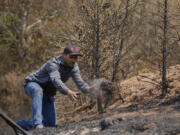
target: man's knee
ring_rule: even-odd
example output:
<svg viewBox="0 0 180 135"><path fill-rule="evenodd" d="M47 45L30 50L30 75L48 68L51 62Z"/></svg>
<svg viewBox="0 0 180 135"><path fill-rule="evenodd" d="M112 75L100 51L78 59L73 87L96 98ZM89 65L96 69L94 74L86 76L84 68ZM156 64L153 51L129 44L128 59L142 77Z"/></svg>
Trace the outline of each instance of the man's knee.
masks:
<svg viewBox="0 0 180 135"><path fill-rule="evenodd" d="M39 87L35 89L35 92L40 94L43 95L43 89Z"/></svg>
<svg viewBox="0 0 180 135"><path fill-rule="evenodd" d="M38 94L43 95L43 90L40 85L34 82L30 82L30 84L29 82L25 88L25 92L29 95L30 93L31 96L35 94Z"/></svg>

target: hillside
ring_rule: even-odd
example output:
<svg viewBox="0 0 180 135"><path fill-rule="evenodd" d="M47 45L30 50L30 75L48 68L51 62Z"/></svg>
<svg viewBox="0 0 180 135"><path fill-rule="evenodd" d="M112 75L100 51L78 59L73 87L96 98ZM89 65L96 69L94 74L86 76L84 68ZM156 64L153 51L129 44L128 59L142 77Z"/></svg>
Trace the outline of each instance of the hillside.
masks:
<svg viewBox="0 0 180 135"><path fill-rule="evenodd" d="M78 46L83 57L79 58L78 63L83 79L89 83L95 83L97 87L92 95L85 95L81 94L76 102L70 101L68 97L58 93L56 100L56 105L58 116L58 128L47 128L40 131L32 131L36 134L62 134L115 134L118 132L124 134L136 134L136 132L144 134L178 134L179 122L179 105L180 85L179 81L180 65L180 28L180 0L94 0L18 0L0 0L0 57L1 61L0 68L0 107L9 117L15 121L20 119L31 120L31 99L24 93L24 78L32 72L40 68L46 61L55 56L61 55L65 46L72 44ZM167 78L168 88L167 94L163 99L161 96L161 78L158 72L152 73L147 73L156 70L161 70L165 73L165 68L168 68ZM10 135L14 133L13 129L7 125L5 121L0 118L0 135ZM106 118L110 119L109 125L102 132L100 123ZM66 83L69 88L73 90L78 90L70 78ZM147 128L136 130L137 121L142 126ZM113 83L106 80L118 81ZM103 90L101 84L105 84ZM164 83L166 78L164 73ZM170 126L165 124L169 122ZM148 128L147 125L153 125ZM118 131L115 130L118 125ZM105 77L107 80L100 78ZM95 80L89 80L96 78Z"/></svg>
<svg viewBox="0 0 180 135"><path fill-rule="evenodd" d="M131 78L121 82L122 89L121 90L121 95L124 101L118 99L118 94L116 93L114 97L117 100L110 99L114 101L105 109L104 113L97 113L97 105L91 108L85 107L89 105L86 103L79 107L75 107L70 112L65 112L58 110L58 114L65 114L59 118L58 125L57 127L50 128L46 128L39 130L34 130L32 135L97 135L105 135L116 134L114 135L125 134L131 135L137 134L141 134L145 135L150 134L155 134L162 135L167 134L172 135L176 135L180 134L180 65L176 65L168 69L168 82L169 86L168 88L168 92L165 98L160 98L160 94L161 92L159 88L148 81L150 80L145 77L151 78L155 78L158 82L158 73L145 73ZM60 108L61 100L57 100L62 97L59 94L56 102L58 108ZM66 104L68 105L68 101L73 107L72 102L67 100Z"/></svg>

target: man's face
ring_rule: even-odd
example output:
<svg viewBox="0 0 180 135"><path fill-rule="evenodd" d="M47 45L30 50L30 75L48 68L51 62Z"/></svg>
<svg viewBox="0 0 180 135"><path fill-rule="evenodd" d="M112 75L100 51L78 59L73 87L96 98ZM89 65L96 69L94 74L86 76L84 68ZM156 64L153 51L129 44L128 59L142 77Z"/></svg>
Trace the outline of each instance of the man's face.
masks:
<svg viewBox="0 0 180 135"><path fill-rule="evenodd" d="M69 67L73 67L76 62L77 62L78 58L78 56L76 55L63 54L64 60L66 65L71 66Z"/></svg>

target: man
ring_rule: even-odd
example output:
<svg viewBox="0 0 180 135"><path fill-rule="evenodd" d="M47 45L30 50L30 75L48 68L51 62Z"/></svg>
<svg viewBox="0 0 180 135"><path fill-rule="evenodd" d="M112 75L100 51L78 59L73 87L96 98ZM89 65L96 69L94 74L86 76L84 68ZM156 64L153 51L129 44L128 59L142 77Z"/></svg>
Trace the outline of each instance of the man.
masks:
<svg viewBox="0 0 180 135"><path fill-rule="evenodd" d="M62 94L67 95L74 101L77 97L78 93L73 91L67 87L64 83L68 80L69 77L71 77L78 87L83 93L90 92L90 88L88 84L83 81L81 77L79 68L77 64L78 56L81 56L79 49L75 46L67 46L64 50L62 56L55 57L50 60L46 63L37 71L32 73L28 76L25 79L25 93L32 98L32 121L22 120L17 121L18 126L19 125L26 130L30 130L34 128L42 128L45 126L55 126L56 124L56 112L54 103L54 99L56 94L56 90L57 90L62 93Z"/></svg>

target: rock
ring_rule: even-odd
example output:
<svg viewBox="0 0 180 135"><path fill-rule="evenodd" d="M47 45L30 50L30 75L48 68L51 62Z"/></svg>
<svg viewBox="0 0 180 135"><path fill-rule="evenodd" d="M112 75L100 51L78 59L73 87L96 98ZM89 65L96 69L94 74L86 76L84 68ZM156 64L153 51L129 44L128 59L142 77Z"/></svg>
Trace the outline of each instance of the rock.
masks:
<svg viewBox="0 0 180 135"><path fill-rule="evenodd" d="M101 130L104 130L113 124L113 123L112 119L108 118L103 119L101 122L100 120L100 124Z"/></svg>

